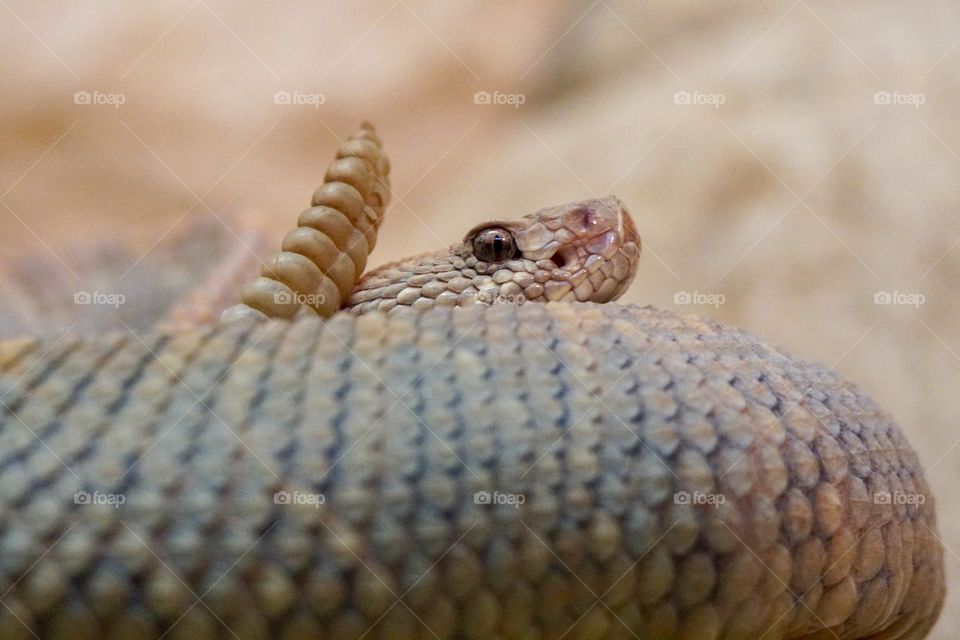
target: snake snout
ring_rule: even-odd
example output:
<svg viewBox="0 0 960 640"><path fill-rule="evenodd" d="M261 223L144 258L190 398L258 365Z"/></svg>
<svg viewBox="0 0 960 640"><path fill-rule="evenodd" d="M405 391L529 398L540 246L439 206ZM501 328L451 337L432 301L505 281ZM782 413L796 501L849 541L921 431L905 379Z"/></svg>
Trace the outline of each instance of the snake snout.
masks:
<svg viewBox="0 0 960 640"><path fill-rule="evenodd" d="M634 243L639 247L641 243L640 236L630 213L624 204L615 196L611 196L610 199L614 200L618 207L618 221L617 226L621 240L622 245Z"/></svg>
<svg viewBox="0 0 960 640"><path fill-rule="evenodd" d="M547 230L552 227L559 229L549 235L551 242L544 244L541 250L542 257L550 260L556 266L551 276L558 282L551 288L556 299L604 302L617 298L626 290L634 276L640 251L640 239L632 219L624 204L615 195L600 199L588 200L546 210L534 216L539 222L530 228ZM534 236L532 232L521 232L520 236L525 241Z"/></svg>
<svg viewBox="0 0 960 640"><path fill-rule="evenodd" d="M633 220L626 206L614 195L592 202L598 221L596 231L584 245L587 256L588 271L591 262L596 271L590 276L598 278L590 299L594 301L604 302L618 298L629 286L636 272L640 254L641 240Z"/></svg>

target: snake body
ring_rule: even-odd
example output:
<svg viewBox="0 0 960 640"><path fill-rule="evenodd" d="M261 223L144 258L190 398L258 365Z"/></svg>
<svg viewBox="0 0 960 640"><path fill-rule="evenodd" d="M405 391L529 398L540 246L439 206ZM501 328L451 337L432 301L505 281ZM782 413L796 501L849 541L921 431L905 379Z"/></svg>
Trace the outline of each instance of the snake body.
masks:
<svg viewBox="0 0 960 640"><path fill-rule="evenodd" d="M861 391L828 369L784 354L746 333L689 315L612 303L634 276L641 243L623 203L611 197L545 209L524 218L484 222L451 249L388 265L361 277L340 304L347 310L324 321L302 304L292 321L243 320L189 328L0 343L0 638L640 638L673 639L920 638L936 621L944 596L942 547L936 534L933 500L916 456L893 421ZM388 165L371 155L362 161L386 175ZM375 214L372 194L354 187ZM256 315L240 309L227 319Z"/></svg>

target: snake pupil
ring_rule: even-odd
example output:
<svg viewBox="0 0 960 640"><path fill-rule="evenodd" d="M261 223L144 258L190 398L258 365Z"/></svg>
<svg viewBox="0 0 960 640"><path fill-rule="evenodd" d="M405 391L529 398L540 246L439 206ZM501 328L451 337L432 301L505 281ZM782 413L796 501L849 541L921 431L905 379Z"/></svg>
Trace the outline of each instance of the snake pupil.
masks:
<svg viewBox="0 0 960 640"><path fill-rule="evenodd" d="M473 250L477 258L486 262L501 262L515 257L517 250L513 237L505 230L498 228L492 228L478 232L473 241Z"/></svg>

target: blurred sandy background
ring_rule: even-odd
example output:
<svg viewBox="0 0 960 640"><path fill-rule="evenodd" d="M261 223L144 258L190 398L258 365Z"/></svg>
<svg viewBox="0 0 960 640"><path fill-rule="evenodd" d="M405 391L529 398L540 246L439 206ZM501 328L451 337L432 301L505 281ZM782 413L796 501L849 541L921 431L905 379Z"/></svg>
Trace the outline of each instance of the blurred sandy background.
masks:
<svg viewBox="0 0 960 640"><path fill-rule="evenodd" d="M865 388L902 423L931 472L952 585L960 574L960 449L956 417L960 411L960 116L960 7L950 2L687 2L678 0L573 2L276 1L272 2L60 0L42 3L0 0L0 250L8 265L31 255L46 262L49 276L76 289L93 288L76 248L99 240L132 247L137 264L149 264L194 220L206 219L211 232L232 242L231 214L257 212L278 218L277 243L307 203L338 143L363 117L375 121L393 160L395 197L371 264L456 241L479 218L521 215L544 206L614 192L633 209L646 251L628 301L690 310L742 326L795 353L833 365ZM934 637L955 638L960 630L960 592L954 588ZM123 290L121 276L135 264L122 255L97 281L100 290ZM523 104L476 104L475 92L500 92L499 100ZM277 104L277 91L302 104Z"/></svg>

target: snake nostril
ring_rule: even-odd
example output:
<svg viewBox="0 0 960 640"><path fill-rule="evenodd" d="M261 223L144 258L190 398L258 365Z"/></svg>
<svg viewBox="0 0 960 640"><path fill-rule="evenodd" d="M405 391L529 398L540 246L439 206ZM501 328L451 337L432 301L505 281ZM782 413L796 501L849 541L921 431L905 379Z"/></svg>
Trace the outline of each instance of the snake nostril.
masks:
<svg viewBox="0 0 960 640"><path fill-rule="evenodd" d="M565 257L562 253L558 251L553 255L551 259L554 263L556 267L562 269L566 265L567 261Z"/></svg>

